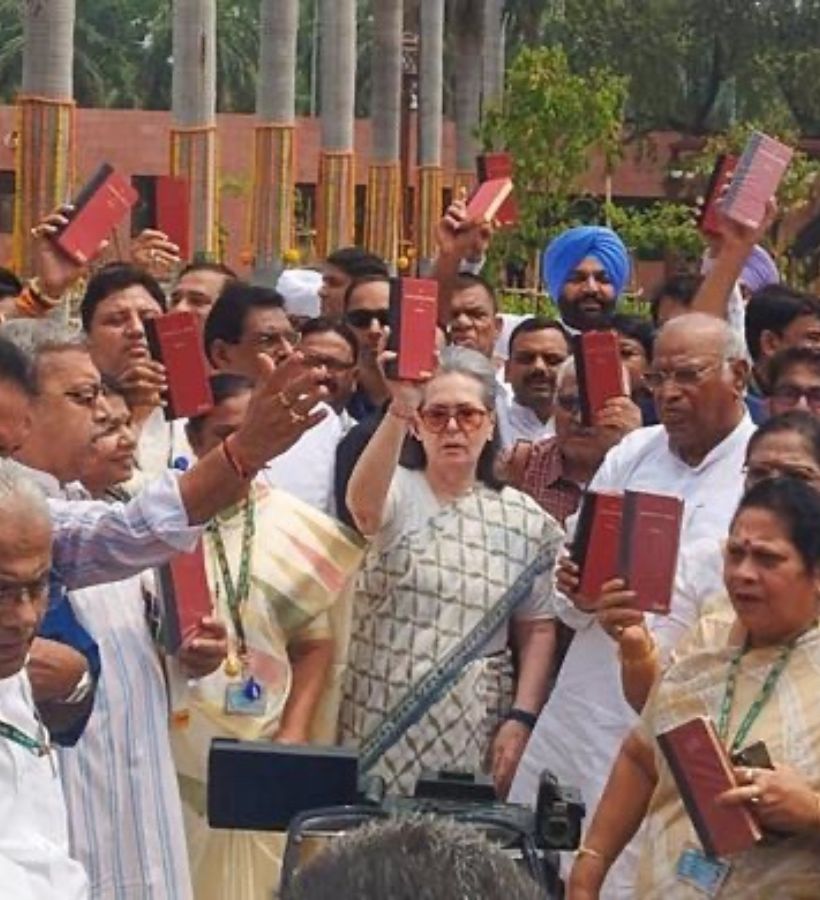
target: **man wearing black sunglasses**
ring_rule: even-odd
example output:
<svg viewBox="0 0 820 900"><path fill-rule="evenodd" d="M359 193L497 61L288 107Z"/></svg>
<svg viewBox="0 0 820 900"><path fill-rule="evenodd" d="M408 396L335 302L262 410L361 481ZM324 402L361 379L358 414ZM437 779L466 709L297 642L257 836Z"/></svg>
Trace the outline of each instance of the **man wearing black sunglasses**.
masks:
<svg viewBox="0 0 820 900"><path fill-rule="evenodd" d="M359 345L359 362L358 387L347 407L352 417L360 421L378 410L390 397L382 372L378 365L378 357L385 349L388 331L390 283L386 275L369 275L352 281L344 296L344 319L354 332Z"/></svg>

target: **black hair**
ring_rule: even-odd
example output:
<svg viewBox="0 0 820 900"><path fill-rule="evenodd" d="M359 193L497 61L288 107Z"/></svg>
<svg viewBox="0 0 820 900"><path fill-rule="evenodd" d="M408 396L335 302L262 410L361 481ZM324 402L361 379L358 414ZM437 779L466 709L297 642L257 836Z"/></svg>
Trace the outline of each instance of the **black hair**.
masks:
<svg viewBox="0 0 820 900"><path fill-rule="evenodd" d="M326 256L326 263L339 269L352 279L356 279L369 276L380 276L386 278L390 276L387 264L379 257L359 247L349 246L337 250Z"/></svg>
<svg viewBox="0 0 820 900"><path fill-rule="evenodd" d="M253 383L247 378L241 375L229 373L218 373L210 376L209 381L213 398L213 406L206 412L190 418L186 424L186 434L195 436L200 433L209 415L224 401L253 390Z"/></svg>
<svg viewBox="0 0 820 900"><path fill-rule="evenodd" d="M510 335L508 343L509 356L512 356L514 343L521 334L530 334L534 332L545 330L556 330L563 336L565 336L563 328L558 321L546 316L532 316L524 319L513 329Z"/></svg>
<svg viewBox="0 0 820 900"><path fill-rule="evenodd" d="M23 286L19 278L9 269L0 266L0 299L17 296L22 292Z"/></svg>
<svg viewBox="0 0 820 900"><path fill-rule="evenodd" d="M10 385L19 390L30 398L36 395L36 383L30 359L16 344L4 337L0 337L0 391L3 385Z"/></svg>
<svg viewBox="0 0 820 900"><path fill-rule="evenodd" d="M655 330L648 321L638 316L622 313L614 313L609 320L611 327L621 335L637 341L641 344L648 361L652 361L654 348Z"/></svg>
<svg viewBox="0 0 820 900"><path fill-rule="evenodd" d="M779 284L766 286L753 294L746 307L745 318L745 335L748 348L753 360L757 362L761 355L761 336L764 331L770 331L781 336L785 329L796 319L802 316L811 315L820 317L820 301L811 294Z"/></svg>
<svg viewBox="0 0 820 900"><path fill-rule="evenodd" d="M343 302L343 308L347 310L353 294L357 288L365 284L376 283L390 283L390 277L386 274L367 274L355 278L348 286L345 291Z"/></svg>
<svg viewBox="0 0 820 900"><path fill-rule="evenodd" d="M498 303L495 289L491 283L485 278L479 274L468 272L461 272L454 278L452 293L456 293L477 286L482 287L491 300L492 308L494 313L498 313Z"/></svg>
<svg viewBox="0 0 820 900"><path fill-rule="evenodd" d="M703 281L703 276L684 273L680 273L669 278L662 282L653 292L650 299L650 315L654 326L658 327L659 310L661 302L666 297L689 310Z"/></svg>
<svg viewBox="0 0 820 900"><path fill-rule="evenodd" d="M768 377L769 383L773 388L784 374L795 366L802 365L813 369L820 374L820 351L817 347L801 346L794 346L781 349L771 358L768 367Z"/></svg>
<svg viewBox="0 0 820 900"><path fill-rule="evenodd" d="M226 283L207 316L204 327L204 344L207 357L213 363L211 352L214 342L218 339L230 344L238 344L241 340L248 314L252 309L284 309L284 298L276 291L270 288L252 285L240 280L231 280Z"/></svg>
<svg viewBox="0 0 820 900"><path fill-rule="evenodd" d="M811 413L805 410L791 410L770 418L760 425L750 438L747 446L746 455L747 459L762 440L771 435L786 433L795 433L801 436L809 447L816 463L820 466L820 420Z"/></svg>
<svg viewBox="0 0 820 900"><path fill-rule="evenodd" d="M118 380L110 375L105 373L100 373L101 381L104 392L106 396L118 396L125 400L128 400L126 394Z"/></svg>
<svg viewBox="0 0 820 900"><path fill-rule="evenodd" d="M88 334L98 305L115 293L134 286L142 286L164 313L167 309L167 299L158 281L144 269L129 263L115 262L104 266L95 272L89 281L83 298L80 305L80 314L83 330Z"/></svg>
<svg viewBox="0 0 820 900"><path fill-rule="evenodd" d="M355 333L345 322L329 317L320 316L309 319L302 324L299 331L302 338L315 334L333 333L343 338L350 348L354 363L358 361L359 353L359 345Z"/></svg>
<svg viewBox="0 0 820 900"><path fill-rule="evenodd" d="M801 558L808 572L813 573L820 567L820 492L801 479L785 477L762 480L754 485L742 498L732 522L732 528L741 513L748 509L766 510L778 518L785 528L793 545Z"/></svg>
<svg viewBox="0 0 820 900"><path fill-rule="evenodd" d="M201 261L199 262L195 261L186 265L179 273L177 280L178 281L188 273L198 271L204 271L211 272L225 276L229 280L235 280L239 277L234 270L225 264L218 262Z"/></svg>

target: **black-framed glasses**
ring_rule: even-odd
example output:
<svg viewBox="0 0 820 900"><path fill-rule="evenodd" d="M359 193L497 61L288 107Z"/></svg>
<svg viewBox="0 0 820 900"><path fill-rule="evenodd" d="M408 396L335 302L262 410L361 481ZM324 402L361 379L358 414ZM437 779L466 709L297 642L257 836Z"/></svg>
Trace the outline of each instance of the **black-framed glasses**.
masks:
<svg viewBox="0 0 820 900"><path fill-rule="evenodd" d="M451 420L455 420L458 429L465 433L475 432L483 425L489 413L487 409L466 405L460 405L455 407L433 406L421 409L418 414L425 427L430 431L437 434L444 432Z"/></svg>
<svg viewBox="0 0 820 900"><path fill-rule="evenodd" d="M383 328L389 325L389 310L373 310L359 309L357 310L351 310L345 313L345 321L353 327L362 329L369 328L374 320Z"/></svg>
<svg viewBox="0 0 820 900"><path fill-rule="evenodd" d="M352 370L355 366L355 362L348 362L332 357L323 355L306 353L302 351L305 365L309 367L325 367L328 371L340 373Z"/></svg>
<svg viewBox="0 0 820 900"><path fill-rule="evenodd" d="M772 399L782 406L792 408L797 406L803 398L814 413L820 411L820 386L816 386L805 388L792 384L781 384L773 390L771 395Z"/></svg>
<svg viewBox="0 0 820 900"><path fill-rule="evenodd" d="M30 582L22 582L0 581L0 603L6 603L19 601L25 598L32 602L38 601L47 595L50 583L48 572L42 576Z"/></svg>
<svg viewBox="0 0 820 900"><path fill-rule="evenodd" d="M251 336L251 342L263 351L284 348L286 344L292 347L297 345L300 339L300 334L296 331L272 331L268 332L259 332Z"/></svg>
<svg viewBox="0 0 820 900"><path fill-rule="evenodd" d="M89 408L94 407L103 394L104 390L102 383L95 383L82 388L72 389L63 391L63 395L77 405Z"/></svg>
<svg viewBox="0 0 820 900"><path fill-rule="evenodd" d="M673 370L649 370L644 375L644 379L647 385L653 390L658 390L668 381L681 388L691 387L699 385L706 374L720 367L722 362L713 362L709 364L684 366Z"/></svg>

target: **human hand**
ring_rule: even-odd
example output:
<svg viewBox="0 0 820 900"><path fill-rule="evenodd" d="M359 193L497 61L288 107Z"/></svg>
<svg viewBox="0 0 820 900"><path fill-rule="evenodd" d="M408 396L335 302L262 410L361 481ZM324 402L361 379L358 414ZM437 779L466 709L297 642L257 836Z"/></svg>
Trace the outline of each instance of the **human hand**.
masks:
<svg viewBox="0 0 820 900"><path fill-rule="evenodd" d="M69 218L74 208L71 204L64 204L46 216L31 232L34 242L33 266L43 292L49 297L55 299L59 298L77 281L85 274L86 266L78 263L58 248L52 239L59 231L69 223ZM108 242L104 240L98 249L97 254L107 247Z"/></svg>
<svg viewBox="0 0 820 900"><path fill-rule="evenodd" d="M78 651L64 643L38 637L33 640L26 669L31 683L33 697L36 702L41 703L52 701L61 701L72 693L88 669L86 657Z"/></svg>
<svg viewBox="0 0 820 900"><path fill-rule="evenodd" d="M555 576L557 589L574 603L579 608L588 612L591 606L590 598L585 598L578 594L580 583L580 567L573 561L569 555L565 555L558 560Z"/></svg>
<svg viewBox="0 0 820 900"><path fill-rule="evenodd" d="M162 276L167 274L172 268L180 263L179 247L171 241L164 232L150 229L145 229L131 241L130 254L133 263L145 269L155 276Z"/></svg>
<svg viewBox="0 0 820 900"><path fill-rule="evenodd" d="M719 804L729 806L747 804L762 827L769 830L791 834L820 834L820 795L813 791L802 775L788 766L776 764L772 770L757 768L736 768L735 773L739 786L723 793L716 799Z"/></svg>
<svg viewBox="0 0 820 900"><path fill-rule="evenodd" d="M506 800L514 776L531 734L530 729L522 723L514 720L507 720L500 725L492 742L490 754L491 770L497 796L500 801Z"/></svg>
<svg viewBox="0 0 820 900"><path fill-rule="evenodd" d="M595 425L607 439L607 443L610 447L620 442L626 434L642 426L642 416L640 408L627 396L609 398L595 416Z"/></svg>
<svg viewBox="0 0 820 900"><path fill-rule="evenodd" d="M470 220L465 199L460 198L453 201L447 209L436 227L436 240L440 256L452 258L456 260L468 259L473 260L479 259L486 254L492 235L492 226L485 222L477 222Z"/></svg>
<svg viewBox="0 0 820 900"><path fill-rule="evenodd" d="M277 364L265 354L259 354L257 359L260 376L255 383L245 419L231 438L240 459L254 471L258 471L270 460L286 451L308 430L325 418L328 410L313 408L329 394L322 382L328 377L325 367L306 367L302 354L297 350L281 363Z"/></svg>
<svg viewBox="0 0 820 900"><path fill-rule="evenodd" d="M141 356L130 362L120 374L117 380L129 407L132 411L136 409L152 409L163 404L163 396L167 388L166 369L160 362L146 356Z"/></svg>
<svg viewBox="0 0 820 900"><path fill-rule="evenodd" d="M397 354L392 351L384 351L379 358L379 367L384 375L386 385L390 395L391 403L395 408L401 408L408 416L415 412L420 407L423 396L423 386L432 374L428 373L428 379L421 381L413 381L389 378L385 373L386 364L397 359Z"/></svg>
<svg viewBox="0 0 820 900"><path fill-rule="evenodd" d="M227 656L228 648L227 631L224 622L212 617L203 617L198 624L196 629L188 638L178 652L177 659L188 675L194 678L202 678L214 672L222 663Z"/></svg>
<svg viewBox="0 0 820 900"><path fill-rule="evenodd" d="M764 217L758 227L748 226L731 219L718 210L717 221L718 234L713 249L717 251L717 255L724 253L731 253L742 254L744 258L751 250L753 246L761 241L769 230L778 216L779 208L776 198L772 197L766 205Z"/></svg>
<svg viewBox="0 0 820 900"><path fill-rule="evenodd" d="M643 612L630 606L636 599L635 592L627 589L623 579L615 578L603 584L600 595L596 603L597 611L596 615L598 623L611 638L623 646L645 646L648 636Z"/></svg>
<svg viewBox="0 0 820 900"><path fill-rule="evenodd" d="M603 860L586 854L576 857L566 887L565 900L598 900L600 892L606 873L606 868Z"/></svg>

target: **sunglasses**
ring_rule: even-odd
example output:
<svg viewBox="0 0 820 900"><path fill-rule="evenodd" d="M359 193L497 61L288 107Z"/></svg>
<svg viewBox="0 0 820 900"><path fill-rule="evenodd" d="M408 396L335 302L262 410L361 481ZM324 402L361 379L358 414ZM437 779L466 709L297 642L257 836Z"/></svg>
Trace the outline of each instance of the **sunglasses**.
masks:
<svg viewBox="0 0 820 900"><path fill-rule="evenodd" d="M464 405L453 407L430 407L420 410L418 414L425 427L430 431L437 434L443 432L447 427L452 419L455 419L458 429L466 434L477 431L483 424L489 414L486 409Z"/></svg>
<svg viewBox="0 0 820 900"><path fill-rule="evenodd" d="M369 328L371 324L375 319L382 328L388 326L389 322L389 310L369 310L361 309L348 311L345 315L345 319L348 324L355 328Z"/></svg>

